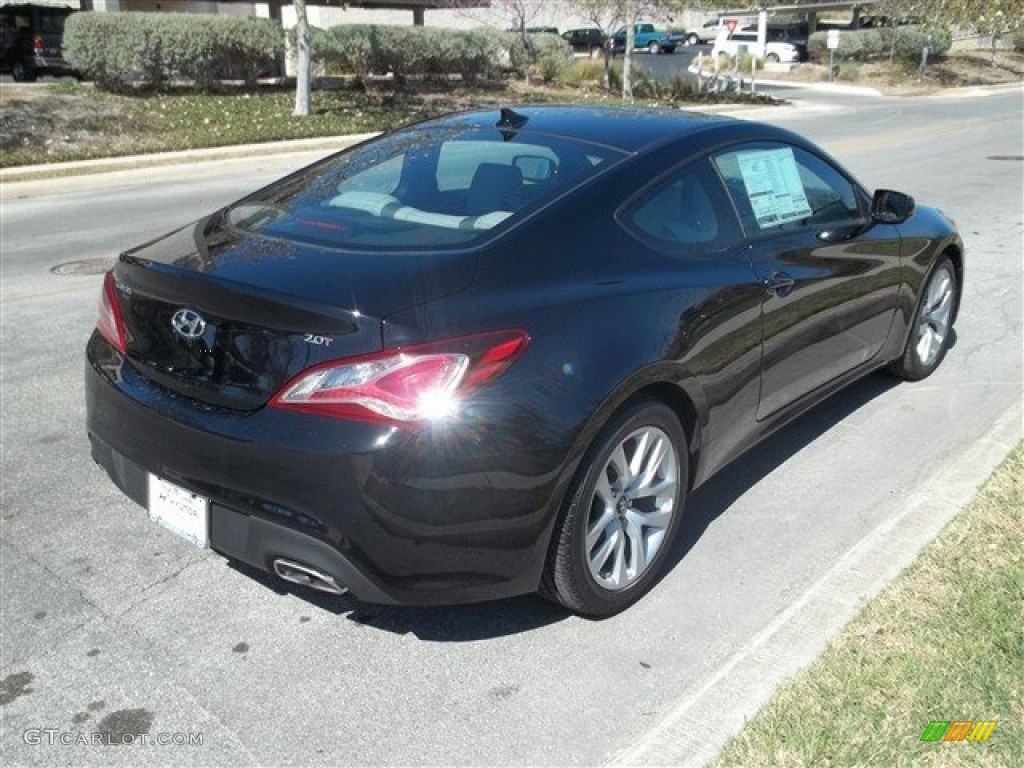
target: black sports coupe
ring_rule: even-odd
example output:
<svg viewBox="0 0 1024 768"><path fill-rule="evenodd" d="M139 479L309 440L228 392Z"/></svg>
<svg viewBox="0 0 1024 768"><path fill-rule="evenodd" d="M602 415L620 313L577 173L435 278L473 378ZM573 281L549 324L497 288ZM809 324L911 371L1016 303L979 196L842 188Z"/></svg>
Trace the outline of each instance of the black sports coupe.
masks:
<svg viewBox="0 0 1024 768"><path fill-rule="evenodd" d="M846 384L882 367L911 381L931 374L948 350L963 284L965 248L951 220L893 190L867 191L829 155L798 135L768 125L670 110L526 106L455 114L402 128L325 159L177 231L122 254L103 283L98 326L87 345L86 396L93 458L153 519L195 543L303 585L379 603L434 604L484 600L537 591L579 613L603 617L633 604L657 578L682 523L685 495L740 453Z"/></svg>

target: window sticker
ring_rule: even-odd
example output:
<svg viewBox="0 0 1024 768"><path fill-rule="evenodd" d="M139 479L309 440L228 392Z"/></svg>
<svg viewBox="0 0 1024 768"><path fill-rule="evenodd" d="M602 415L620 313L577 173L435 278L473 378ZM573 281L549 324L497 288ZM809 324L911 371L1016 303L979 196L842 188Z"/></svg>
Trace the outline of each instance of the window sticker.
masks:
<svg viewBox="0 0 1024 768"><path fill-rule="evenodd" d="M801 181L792 148L771 149L738 154L738 160L747 195L759 227L763 229L806 218L812 215Z"/></svg>

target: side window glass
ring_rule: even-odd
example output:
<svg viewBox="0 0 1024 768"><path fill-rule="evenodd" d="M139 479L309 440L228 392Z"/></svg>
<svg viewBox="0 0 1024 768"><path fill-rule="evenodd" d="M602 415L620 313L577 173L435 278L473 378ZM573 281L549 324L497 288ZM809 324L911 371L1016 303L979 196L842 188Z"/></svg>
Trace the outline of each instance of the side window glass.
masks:
<svg viewBox="0 0 1024 768"><path fill-rule="evenodd" d="M850 181L824 160L810 153L797 149L796 154L801 179L812 214L808 223L813 226L828 223L860 219L862 215L855 187Z"/></svg>
<svg viewBox="0 0 1024 768"><path fill-rule="evenodd" d="M670 251L687 253L712 250L733 244L740 239L732 209L717 179L705 160L674 175L646 194L628 210L622 219L623 223L643 239Z"/></svg>
<svg viewBox="0 0 1024 768"><path fill-rule="evenodd" d="M799 148L775 144L743 147L719 154L714 161L740 216L744 230L749 234L814 227L827 223L859 219L861 215L856 189L850 181L825 161Z"/></svg>

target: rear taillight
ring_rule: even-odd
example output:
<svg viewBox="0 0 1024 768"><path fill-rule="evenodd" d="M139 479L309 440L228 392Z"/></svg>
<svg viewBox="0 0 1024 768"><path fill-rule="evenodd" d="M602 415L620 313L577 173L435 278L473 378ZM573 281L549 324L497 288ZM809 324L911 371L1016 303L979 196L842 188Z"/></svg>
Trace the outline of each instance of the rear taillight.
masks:
<svg viewBox="0 0 1024 768"><path fill-rule="evenodd" d="M43 51L44 47L44 42L42 36L36 35L33 41L33 46L35 51L39 52Z"/></svg>
<svg viewBox="0 0 1024 768"><path fill-rule="evenodd" d="M116 349L124 355L126 351L126 335L117 295L115 282L112 271L108 271L105 276L98 309L99 313L97 328L102 336Z"/></svg>
<svg viewBox="0 0 1024 768"><path fill-rule="evenodd" d="M504 330L413 346L392 349L366 356L344 359L316 366L301 373L281 389L270 401L270 406L309 413L362 420L403 422L442 419L457 412L460 400L471 389L501 374L522 353L529 341L528 335L522 330Z"/></svg>

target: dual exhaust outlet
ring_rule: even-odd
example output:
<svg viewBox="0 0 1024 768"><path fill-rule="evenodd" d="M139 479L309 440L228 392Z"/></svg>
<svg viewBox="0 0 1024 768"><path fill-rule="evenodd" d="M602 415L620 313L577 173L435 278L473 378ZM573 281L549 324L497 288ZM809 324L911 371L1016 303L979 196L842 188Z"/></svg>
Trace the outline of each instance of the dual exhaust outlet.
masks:
<svg viewBox="0 0 1024 768"><path fill-rule="evenodd" d="M334 578L308 565L277 557L273 562L273 569L276 574L286 581L328 593L341 595L347 593L348 589L338 584Z"/></svg>

